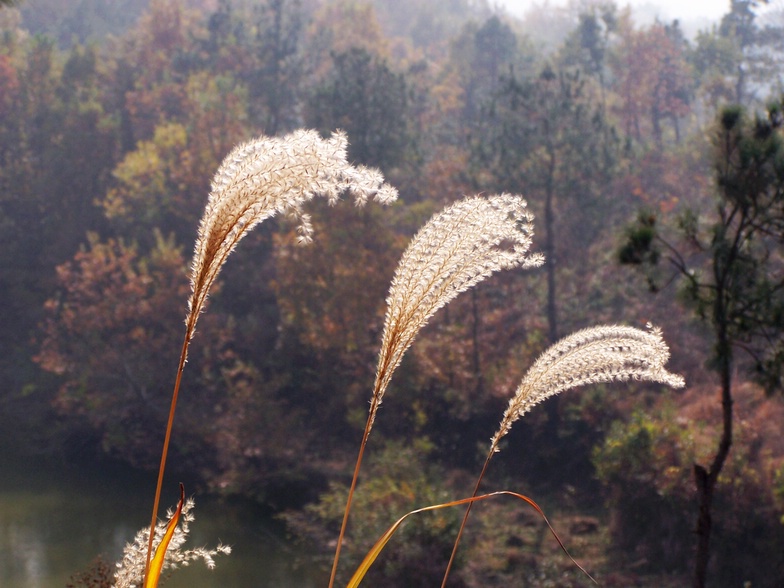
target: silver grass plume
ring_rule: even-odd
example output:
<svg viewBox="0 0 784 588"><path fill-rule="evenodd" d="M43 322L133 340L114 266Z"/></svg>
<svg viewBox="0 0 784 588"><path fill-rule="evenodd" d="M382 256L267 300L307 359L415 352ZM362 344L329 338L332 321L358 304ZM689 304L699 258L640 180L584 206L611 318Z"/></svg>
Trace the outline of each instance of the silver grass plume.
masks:
<svg viewBox="0 0 784 588"><path fill-rule="evenodd" d="M545 351L530 368L519 385L504 414L499 429L492 439L491 449L498 452L498 441L508 433L513 423L538 403L567 389L588 384L633 380L657 382L676 388L684 387L684 379L679 375L668 372L664 367L670 356L668 348L661 335L661 330L648 324L648 331L626 326L596 326L578 331L560 340Z"/></svg>
<svg viewBox="0 0 784 588"><path fill-rule="evenodd" d="M185 543L190 530L189 524L196 519L192 511L195 505L194 500L190 498L184 501L178 525L175 530L166 552L163 569L175 569L179 567L187 567L191 562L202 560L208 569L213 569L215 565L214 557L220 554L230 554L231 547L219 543L215 549L197 548L186 550L181 549ZM149 536L149 528L145 528L137 533L132 543L127 543L124 549L122 560L116 564L117 568L114 578L114 588L138 588L142 586L146 562L146 554ZM159 521L155 526L154 541L156 545L161 542L167 527L167 521ZM169 509L166 519L171 518L173 512Z"/></svg>
<svg viewBox="0 0 784 588"><path fill-rule="evenodd" d="M432 217L413 238L398 264L387 299L387 310L371 404L350 487L334 558L329 587L334 587L340 554L366 444L384 394L395 370L401 363L404 353L412 344L417 334L434 314L460 293L472 287L496 271L518 267L529 268L541 265L545 260L541 254L526 255L532 243L533 217L521 196L507 194L469 197L454 203Z"/></svg>
<svg viewBox="0 0 784 588"><path fill-rule="evenodd" d="M533 233L533 215L528 211L525 200L518 195L502 194L488 197L474 196L457 201L432 217L415 236L402 256L392 281L387 299L387 309L371 409L371 425L394 371L401 363L404 353L412 344L415 337L437 310L496 271L518 267L527 268L539 266L545 261L541 254L528 255Z"/></svg>
<svg viewBox="0 0 784 588"><path fill-rule="evenodd" d="M213 179L208 201L200 223L191 270L192 293L189 299L185 335L177 371L162 451L150 528L156 528L157 514L179 390L190 343L210 289L224 263L239 241L260 222L277 214L286 214L300 220L300 241L311 241L312 227L308 216L302 212L302 205L317 195L324 195L330 203L335 203L344 191L353 192L357 205L362 205L372 198L384 205L397 199L397 190L384 183L381 172L361 166L352 166L347 161L347 139L344 133L338 131L325 141L313 130L299 130L282 137L262 137L236 147L224 160ZM153 548L153 533L149 532L144 575L148 574Z"/></svg>
<svg viewBox="0 0 784 588"><path fill-rule="evenodd" d="M476 496L492 457L499 450L498 443L510 431L513 424L536 404L563 391L583 385L616 381L638 380L657 382L679 389L685 383L681 376L668 372L664 367L670 356L668 347L662 338L660 329L652 327L649 323L647 331L625 326L596 326L578 331L560 340L547 349L534 363L524 376L504 414L498 430L491 440L491 446L475 486L472 496ZM469 503L463 518L443 579L442 588L445 586L472 507Z"/></svg>
<svg viewBox="0 0 784 588"><path fill-rule="evenodd" d="M186 323L194 325L203 307L210 288L227 258L242 238L260 222L277 214L292 216L301 222L298 228L300 242L309 242L313 236L309 215L302 213L301 205L317 195L324 195L333 205L344 191L353 193L357 205L362 205L371 198L386 205L397 198L397 190L385 183L381 172L362 166L352 166L347 161L347 136L341 131L324 140L314 130L299 130L282 137L262 137L236 147L225 159L214 176L208 200L199 228L191 274L192 293Z"/></svg>

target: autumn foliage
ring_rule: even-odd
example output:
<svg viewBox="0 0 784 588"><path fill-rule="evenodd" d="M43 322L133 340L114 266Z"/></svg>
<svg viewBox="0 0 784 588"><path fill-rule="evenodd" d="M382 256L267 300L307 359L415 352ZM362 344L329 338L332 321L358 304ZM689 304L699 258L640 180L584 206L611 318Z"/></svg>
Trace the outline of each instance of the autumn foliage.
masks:
<svg viewBox="0 0 784 588"><path fill-rule="evenodd" d="M567 494L575 511L597 511L615 550L598 564L628 580L627 574L689 573L680 539L694 494L688 469L709 436L717 387L710 364L711 340L666 279L652 284L617 264L617 249L640 210L674 226L688 207L705 216L715 211L716 184L710 140L720 106L739 100L749 113L775 99L782 70L776 19L754 18L754 2L732 2L723 21L693 37L677 22L638 24L627 10L613 6L530 13L523 21L495 11L486 2L205 1L97 2L104 8L82 18L70 4L28 0L0 11L0 270L2 410L13 419L51 424L49 446L92 447L148 469L156 464L187 307L190 252L215 169L234 146L259 136L279 137L301 127L316 127L323 140L339 129L347 130L349 163L377 166L401 196L390 208L309 205L312 247L298 247L298 221L280 213L248 236L216 278L183 381L188 399L178 410L174 455L213 491L252 496L280 510L311 504L318 514L297 529L317 541L334 522L327 479L347 479L366 412L384 322L386 289L407 242L432 214L468 194L521 193L538 222L531 250L545 253L550 265L521 274L492 276L431 319L397 370L374 432L382 448L370 467L413 477L392 490L367 485L361 504L374 498L409 511L445 487L462 489L483 458L476 443L488 436L527 366L559 336L597 322L661 326L672 349L672 368L692 385L685 396L638 384L624 396L602 387L546 405L503 441L516 460L497 464L496 476L515 488ZM726 479L719 480L716 554L740 543L776 544L784 507L784 454L775 440L780 399L755 389L744 359L736 372L742 423ZM531 568L531 586L556 574L549 558L530 562L535 539L506 525L476 521L466 538L467 559L458 560L453 581L482 586ZM784 573L745 553L710 569L715 582L780 582ZM416 527L400 560L422 562L415 545L452 545L444 536ZM428 458L420 475L396 460L416 447ZM389 579L404 573L394 560L383 568ZM457 521L447 517L436 522L451 531ZM350 544L349 562L363 550Z"/></svg>

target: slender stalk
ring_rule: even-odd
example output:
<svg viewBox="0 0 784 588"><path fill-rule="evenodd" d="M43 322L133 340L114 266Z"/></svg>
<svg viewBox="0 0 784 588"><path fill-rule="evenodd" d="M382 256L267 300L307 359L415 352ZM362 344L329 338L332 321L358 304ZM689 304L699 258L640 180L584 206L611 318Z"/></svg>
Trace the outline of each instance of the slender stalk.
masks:
<svg viewBox="0 0 784 588"><path fill-rule="evenodd" d="M151 520L150 531L146 559L144 579L148 576L151 561L155 528L157 521L157 515L159 507L165 468L171 436L178 395L185 364L193 326L189 320L189 322L182 348L176 376L168 418L166 431L162 449Z"/></svg>
<svg viewBox="0 0 784 588"><path fill-rule="evenodd" d="M353 476L348 495L341 527L338 539L329 582L329 588L333 588L336 577L338 564L343 540L347 528L347 524L360 469L365 449L374 418L376 401L374 396L369 413L358 455L355 466Z"/></svg>
<svg viewBox="0 0 784 588"><path fill-rule="evenodd" d="M460 200L432 217L413 238L398 264L387 298L387 310L371 405L348 497L335 555L329 587L333 588L341 548L366 443L384 394L394 372L419 331L437 311L462 292L471 288L495 271L520 267L536 267L544 261L540 255L526 256L531 243L533 217L527 210L525 201L519 196L500 194L488 198L476 197Z"/></svg>
<svg viewBox="0 0 784 588"><path fill-rule="evenodd" d="M149 573L154 535L165 467L180 384L189 345L199 315L202 311L210 289L227 258L242 238L256 225L277 214L288 213L300 219L300 242L310 242L312 229L309 217L301 211L302 204L318 195L323 195L332 203L337 202L341 193L348 191L354 192L357 205L363 205L371 198L385 205L397 199L397 190L384 183L380 172L369 168L351 166L347 161L347 138L343 132L335 132L329 140L323 140L316 131L299 130L284 137L265 137L237 146L224 160L215 175L205 211L200 223L191 270L192 293L189 301L185 335L176 378L161 457L146 558L145 578ZM371 417L365 432L355 474L355 485L363 450L373 421Z"/></svg>
<svg viewBox="0 0 784 588"><path fill-rule="evenodd" d="M619 326L597 326L576 332L550 346L534 363L526 373L510 402L497 431L492 439L489 452L477 481L472 498L476 496L493 454L497 452L499 442L509 431L512 425L536 404L565 390L588 384L632 379L659 382L677 388L684 385L682 377L668 372L663 368L669 357L669 351L662 338L659 330L649 325L648 331ZM442 588L445 587L471 508L469 504L460 527L442 582Z"/></svg>
<svg viewBox="0 0 784 588"><path fill-rule="evenodd" d="M460 526L442 581L441 588L445 587L452 566L458 549L461 538L474 502L472 500L468 505ZM472 499L477 496L481 483L492 457L495 452L495 443L489 452L477 481L473 492L471 496Z"/></svg>

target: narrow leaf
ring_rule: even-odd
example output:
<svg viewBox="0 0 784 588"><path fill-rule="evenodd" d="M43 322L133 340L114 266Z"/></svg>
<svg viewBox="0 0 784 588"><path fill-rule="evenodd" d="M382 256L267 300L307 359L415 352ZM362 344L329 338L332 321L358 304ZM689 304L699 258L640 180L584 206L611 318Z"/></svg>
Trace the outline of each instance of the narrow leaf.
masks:
<svg viewBox="0 0 784 588"><path fill-rule="evenodd" d="M461 293L471 288L495 272L519 267L530 268L540 266L545 260L540 254L528 255L533 233L533 216L528 212L526 202L518 195L503 194L487 197L476 196L457 201L432 217L413 238L398 264L387 298L387 310L369 412L348 495L342 523L336 546L329 588L333 588L343 541L366 444L384 395L393 375L416 336L434 314Z"/></svg>
<svg viewBox="0 0 784 588"><path fill-rule="evenodd" d="M156 588L158 584L168 546L173 536L181 514L185 498L184 486L180 483L180 488L181 496L175 512L170 519L163 537L160 544L159 544L151 561L149 571L145 580L144 588Z"/></svg>
<svg viewBox="0 0 784 588"><path fill-rule="evenodd" d="M501 495L508 495L524 501L534 508L544 521L561 548L573 563L589 578L595 583L598 582L571 556L544 513L535 501L524 495L509 491L498 491L491 493L425 507L411 511L396 521L377 541L365 557L347 585L347 588L356 588L364 578L369 569L391 538L404 521L410 516L418 513L468 504Z"/></svg>

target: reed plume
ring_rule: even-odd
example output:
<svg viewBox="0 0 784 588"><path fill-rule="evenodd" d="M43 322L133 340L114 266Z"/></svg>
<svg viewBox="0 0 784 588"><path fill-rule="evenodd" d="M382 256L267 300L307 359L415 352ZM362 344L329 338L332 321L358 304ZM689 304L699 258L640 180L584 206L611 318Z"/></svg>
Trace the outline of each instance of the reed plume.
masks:
<svg viewBox="0 0 784 588"><path fill-rule="evenodd" d="M432 217L413 239L401 259L394 275L386 301L387 308L370 412L371 427L393 373L400 364L405 352L412 344L417 334L434 314L459 294L469 289L496 271L520 267L527 268L539 266L545 261L541 254L528 255L533 233L533 216L527 209L526 202L519 196L501 194L486 198L477 196L458 201Z"/></svg>
<svg viewBox="0 0 784 588"><path fill-rule="evenodd" d="M460 293L469 289L496 271L518 267L529 268L541 265L545 259L539 254L528 255L533 233L532 216L521 196L507 194L486 197L474 196L458 201L432 217L414 237L402 257L395 272L386 301L387 309L370 408L350 488L333 564L330 587L334 585L338 560L365 447L378 410L393 374L418 333L435 313Z"/></svg>
<svg viewBox="0 0 784 588"><path fill-rule="evenodd" d="M670 356L668 348L661 335L661 330L648 324L648 331L626 326L597 326L578 331L560 340L545 351L530 368L519 385L504 414L498 430L491 440L491 454L498 451L498 444L511 428L512 424L538 403L565 390L583 385L633 380L657 382L676 388L684 387L684 379L679 375L670 373L664 367Z"/></svg>
<svg viewBox="0 0 784 588"><path fill-rule="evenodd" d="M648 331L626 326L596 326L578 331L556 342L541 355L527 371L504 413L498 430L492 438L489 452L475 486L472 496L476 496L492 456L499 451L499 441L510 431L513 424L534 406L542 401L563 391L583 385L633 380L656 382L675 388L684 387L684 379L679 375L668 372L664 367L670 357L669 350L661 335L661 330L648 324ZM442 588L445 584L471 509L470 503L467 508L443 579Z"/></svg>
<svg viewBox="0 0 784 588"><path fill-rule="evenodd" d="M397 199L397 190L383 182L383 176L376 170L360 166L352 166L347 161L347 138L343 132L334 133L329 139L323 141L315 130L300 130L281 138L263 137L236 147L224 160L215 175L206 207L200 223L191 272L192 295L189 301L187 323L196 322L195 316L202 310L210 288L226 259L242 237L264 220L278 214L286 214L299 220L299 240L304 243L311 242L313 231L309 216L302 212L302 205L317 195L324 195L332 205L336 203L343 192L350 191L355 197L356 205L363 205L371 198L385 205Z"/></svg>
<svg viewBox="0 0 784 588"><path fill-rule="evenodd" d="M224 263L239 241L260 222L277 214L285 214L299 220L300 242L310 242L313 230L308 215L302 211L302 205L317 195L324 195L333 205L344 191L352 192L357 205L363 205L371 198L386 205L397 199L397 190L385 183L379 171L361 166L351 166L347 160L347 136L338 131L325 141L313 130L299 130L282 137L262 137L236 147L223 161L213 179L206 207L200 222L191 271L192 292L188 302L185 335L176 377L161 458L149 536L146 569L149 565L163 478L178 394L189 345L194 333L199 314L203 311L211 287Z"/></svg>
<svg viewBox="0 0 784 588"><path fill-rule="evenodd" d="M215 565L214 557L232 552L230 547L219 543L213 550L202 547L184 550L182 548L187 540L190 529L189 525L196 519L193 513L195 502L191 497L183 502L178 524L169 543L163 565L164 570L187 566L194 561L202 560L208 569L213 569ZM146 554L150 530L146 528L137 533L133 542L126 544L121 561L117 563L114 578L114 588L132 588L142 586L146 565ZM154 538L158 545L162 540L168 524L164 521L160 521L155 525ZM168 510L167 518L173 517L173 510Z"/></svg>

